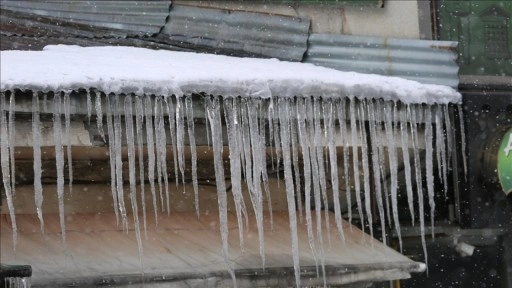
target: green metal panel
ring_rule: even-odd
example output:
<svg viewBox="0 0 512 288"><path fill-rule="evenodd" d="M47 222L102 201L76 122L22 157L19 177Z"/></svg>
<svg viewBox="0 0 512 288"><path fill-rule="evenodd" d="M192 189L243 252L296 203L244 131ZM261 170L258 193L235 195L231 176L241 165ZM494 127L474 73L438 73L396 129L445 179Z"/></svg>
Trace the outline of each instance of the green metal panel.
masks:
<svg viewBox="0 0 512 288"><path fill-rule="evenodd" d="M459 41L459 54L460 74L465 75L481 75L508 76L512 75L512 1L508 0L490 0L486 1L464 0L443 0L438 2L439 28L439 35L441 39Z"/></svg>

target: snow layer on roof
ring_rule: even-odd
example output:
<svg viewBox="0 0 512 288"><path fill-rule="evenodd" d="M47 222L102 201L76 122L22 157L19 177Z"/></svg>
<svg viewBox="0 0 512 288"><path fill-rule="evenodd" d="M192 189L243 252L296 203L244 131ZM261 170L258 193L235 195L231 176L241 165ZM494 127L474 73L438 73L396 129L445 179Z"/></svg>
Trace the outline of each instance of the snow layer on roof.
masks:
<svg viewBox="0 0 512 288"><path fill-rule="evenodd" d="M167 51L128 47L86 47L59 45L46 46L42 51L1 51L0 90L5 91L14 89L44 91L65 91L82 88L95 88L107 93L130 93L180 96L195 93L204 93L229 97L239 96L269 98L267 97L319 96L327 98L336 97L379 98L407 103L460 103L461 95L452 88L439 85L428 85L401 78L351 72L343 72L310 64L280 61L276 59L241 58L217 55Z"/></svg>

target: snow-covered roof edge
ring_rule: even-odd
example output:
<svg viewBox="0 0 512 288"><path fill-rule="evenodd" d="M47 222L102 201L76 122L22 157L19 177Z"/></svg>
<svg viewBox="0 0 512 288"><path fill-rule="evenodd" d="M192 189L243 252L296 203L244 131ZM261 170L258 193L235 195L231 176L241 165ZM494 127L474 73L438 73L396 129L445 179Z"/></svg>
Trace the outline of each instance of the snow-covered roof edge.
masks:
<svg viewBox="0 0 512 288"><path fill-rule="evenodd" d="M307 97L314 96L326 98L356 97L361 98L379 98L389 101L399 101L405 103L421 103L434 104L461 103L461 95L455 90L447 86L426 84L395 77L339 71L310 64L280 61L276 59L241 58L218 55L143 49L130 47L86 47L59 45L50 45L39 51L1 51L0 76L0 90L64 91L94 88L107 94L133 93L138 95L149 94L166 96L171 95L179 96L200 93L230 97Z"/></svg>

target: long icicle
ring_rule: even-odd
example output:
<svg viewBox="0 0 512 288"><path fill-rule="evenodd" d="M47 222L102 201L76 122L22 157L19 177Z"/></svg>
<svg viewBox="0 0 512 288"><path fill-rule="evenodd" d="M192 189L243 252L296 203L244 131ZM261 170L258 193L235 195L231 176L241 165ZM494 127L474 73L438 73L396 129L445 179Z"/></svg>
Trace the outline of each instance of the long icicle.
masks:
<svg viewBox="0 0 512 288"><path fill-rule="evenodd" d="M155 184L155 155L154 130L153 119L151 109L152 105L152 101L150 96L146 95L145 98L145 104L144 102L145 110L146 132L147 140L146 147L147 145L148 163L147 169L148 173L148 180L150 184L150 188L152 196L153 208L154 210L155 224L158 225L158 211L157 198Z"/></svg>
<svg viewBox="0 0 512 288"><path fill-rule="evenodd" d="M132 97L129 95L127 95L124 100L124 107L126 127L126 138L128 151L129 173L130 197L131 202L132 206L132 210L134 221L134 227L138 246L139 258L142 267L143 265L143 252L138 213L138 209L136 191L136 169L135 160L136 156L135 151L135 139L133 123L133 107Z"/></svg>
<svg viewBox="0 0 512 288"><path fill-rule="evenodd" d="M61 230L62 241L65 246L66 240L65 220L64 211L64 155L62 143L62 135L61 112L61 93L57 92L54 96L53 128L55 145L56 168L57 172L57 193L58 199L59 215Z"/></svg>
<svg viewBox="0 0 512 288"><path fill-rule="evenodd" d="M368 148L367 133L365 125L365 117L366 103L367 99L362 99L359 106L358 112L358 116L360 125L359 129L360 133L362 156L362 163L364 181L363 183L364 187L365 203L365 209L367 217L368 224L370 232L371 238L373 238L373 219L371 203L370 178L369 164L368 155Z"/></svg>
<svg viewBox="0 0 512 288"><path fill-rule="evenodd" d="M305 98L297 98L297 107L296 112L299 141L301 148L303 160L304 182L304 189L306 225L309 243L315 263L318 276L318 261L314 235L311 211L311 196L312 176L310 156L310 138L309 138L306 126L306 115Z"/></svg>
<svg viewBox="0 0 512 288"><path fill-rule="evenodd" d="M105 98L106 100L106 111L107 129L108 137L109 155L111 175L111 190L113 201L114 211L117 225L119 225L119 214L118 199L116 185L116 169L115 146L115 140L112 116L112 107L110 102L110 98L107 94Z"/></svg>
<svg viewBox="0 0 512 288"><path fill-rule="evenodd" d="M178 187L179 179L178 161L177 148L177 131L178 127L176 125L176 111L172 97L166 97L165 100L167 104L168 117L169 123L169 130L171 138L171 146L172 146L175 180L176 187ZM177 100L178 101L177 97L173 97ZM208 129L207 132L208 134Z"/></svg>
<svg viewBox="0 0 512 288"><path fill-rule="evenodd" d="M239 123L238 109L234 109L234 107L238 101L238 98L224 99L224 107L226 122L226 127L228 135L228 143L229 151L232 193L233 195L235 205L235 209L237 216L237 220L239 232L239 237L240 247L242 251L245 251L243 218L242 213L242 206L243 200L241 184L241 173L240 152L240 148L238 128Z"/></svg>
<svg viewBox="0 0 512 288"><path fill-rule="evenodd" d="M321 106L322 101L318 98L314 98L313 107L314 139L317 165L322 198L324 210L324 217L328 242L331 246L330 231L329 206L327 194L327 185L325 169L324 152L324 147L326 146L323 140L326 138L325 135L326 128L325 127L325 120L323 127L320 125L322 114L326 114L321 110ZM321 133L324 132L324 135Z"/></svg>
<svg viewBox="0 0 512 288"><path fill-rule="evenodd" d="M443 113L442 106L438 105L435 110L436 136L436 150L438 165L438 169L440 174L440 178L443 184L443 189L445 198L447 198L448 189L447 172L447 168L446 141L444 133L443 120Z"/></svg>
<svg viewBox="0 0 512 288"><path fill-rule="evenodd" d="M259 124L257 111L259 110L257 101L253 99L249 99L244 105L247 105L247 113L250 132L249 131L251 146L251 154L253 158L253 170L252 168L253 176L252 175L253 188L248 191L254 193L255 199L257 203L256 208L257 208L256 213L257 226L260 245L260 255L262 259L262 267L265 268L265 250L264 239L263 216L263 196L261 186L261 176L262 166L267 164L261 162L261 154L264 150L260 148L259 131Z"/></svg>
<svg viewBox="0 0 512 288"><path fill-rule="evenodd" d="M282 153L284 168L284 174L289 215L289 221L291 237L292 255L295 275L296 287L301 287L300 272L299 253L297 229L296 208L293 180L292 178L290 148L289 137L290 139L289 126L289 100L280 98L279 101L279 121L280 127L279 129L282 146Z"/></svg>
<svg viewBox="0 0 512 288"><path fill-rule="evenodd" d="M323 103L325 104L324 111L328 112L323 114L327 117L327 139L329 154L330 164L330 168L332 183L333 198L335 215L335 221L338 233L338 235L343 242L345 242L345 238L343 230L341 211L340 202L339 190L338 169L336 148L334 132L334 126L335 112L334 105L330 99Z"/></svg>
<svg viewBox="0 0 512 288"><path fill-rule="evenodd" d="M361 202L361 197L360 193L361 193L359 173L359 158L358 145L359 147L358 138L358 133L357 124L355 103L356 99L351 97L350 102L350 123L351 127L352 149L353 167L355 187L356 198L357 206L360 218L363 234L365 229L362 203Z"/></svg>
<svg viewBox="0 0 512 288"><path fill-rule="evenodd" d="M407 119L405 111L400 112L400 125L401 137L402 151L404 166L405 175L406 183L406 190L408 202L409 211L411 216L412 225L413 227L415 222L414 211L414 199L411 175L412 175L410 163L409 146L409 135L407 128Z"/></svg>
<svg viewBox="0 0 512 288"><path fill-rule="evenodd" d="M122 173L123 170L122 165L122 140L121 111L121 105L119 95L115 95L114 102L114 129L115 147L114 151L116 166L116 183L118 203L119 209L121 216L123 229L127 232L128 230L128 226L127 217L124 199L123 174Z"/></svg>
<svg viewBox="0 0 512 288"><path fill-rule="evenodd" d="M319 181L312 181L313 187L315 208L316 220L316 227L318 247L319 251L318 252L320 260L322 275L325 281L325 258L323 242L322 223L322 212L321 214L322 206L321 197L322 193ZM320 179L320 175L318 165L317 149L316 145L318 145L315 139L315 132L314 109L313 102L310 98L306 98L306 123L309 131L308 137L313 140L312 146L310 142L310 161L312 169L312 179Z"/></svg>
<svg viewBox="0 0 512 288"><path fill-rule="evenodd" d="M141 200L143 216L143 224L145 236L147 240L147 222L146 211L145 188L145 176L144 169L143 136L144 138L143 131L144 111L143 106L143 102L140 96L135 96L135 109L136 131L137 143L139 171L139 178L141 194Z"/></svg>
<svg viewBox="0 0 512 288"><path fill-rule="evenodd" d="M381 225L382 241L387 246L386 229L385 225L386 221L383 201L382 194L382 176L380 168L380 158L381 156L378 148L380 144L377 140L380 135L377 135L377 131L376 127L378 127L375 112L380 113L380 111L376 110L373 100L368 100L367 106L369 126L370 130L371 148L372 167L374 180L375 194Z"/></svg>
<svg viewBox="0 0 512 288"><path fill-rule="evenodd" d="M220 230L222 245L222 254L229 273L234 281L234 285L236 288L236 279L232 263L229 257L229 249L228 240L229 232L228 228L227 201L227 195L225 183L224 168L222 157L223 152L222 131L220 116L220 106L219 99L215 97L214 99L207 98L207 113L211 127L210 131L212 136L212 140L215 170L215 175L218 195L219 215Z"/></svg>
<svg viewBox="0 0 512 288"><path fill-rule="evenodd" d="M13 198L15 197L16 191L16 181L15 156L14 150L15 144L15 134L16 136L15 127L15 100L14 93L11 93L9 104L8 130L9 137L8 142L10 155L11 177L11 186Z"/></svg>
<svg viewBox="0 0 512 288"><path fill-rule="evenodd" d="M200 216L199 203L199 192L197 174L197 157L195 136L194 117L193 109L192 96L185 96L185 108L186 114L188 135L189 139L189 143L191 154L192 179L194 193L194 199L197 218Z"/></svg>
<svg viewBox="0 0 512 288"><path fill-rule="evenodd" d="M32 133L33 159L34 181L34 195L36 207L36 211L39 219L41 228L41 231L44 235L44 221L42 212L43 196L42 192L43 190L41 179L42 175L41 145L41 136L39 104L39 96L37 92L33 92L32 107Z"/></svg>
<svg viewBox="0 0 512 288"><path fill-rule="evenodd" d="M345 100L343 99L337 102L338 118L340 125L340 135L342 143L343 151L343 162L344 174L345 190L347 202L347 206L349 222L351 231L352 231L352 203L349 167L349 144L348 139L349 139L347 130L346 119L347 118L345 104Z"/></svg>
<svg viewBox="0 0 512 288"><path fill-rule="evenodd" d="M426 158L426 167L427 189L430 209L431 223L431 233L433 239L434 237L434 217L435 211L434 188L434 179L433 164L432 129L432 112L429 105L424 108L425 118L425 136Z"/></svg>
<svg viewBox="0 0 512 288"><path fill-rule="evenodd" d="M71 109L70 102L70 93L65 93L64 95L63 106L65 118L65 132L64 139L66 147L67 154L68 172L68 180L69 190L72 194L73 176L72 157L71 136L71 132L70 107Z"/></svg>
<svg viewBox="0 0 512 288"><path fill-rule="evenodd" d="M5 110L7 109L5 97L5 93L1 92L0 97L0 159L2 175L2 178L6 195L9 212L10 214L12 230L13 230L13 244L14 250L16 250L17 242L17 227L11 187L10 166L10 162L8 138L8 128L6 115ZM11 92L11 97L14 97L13 92Z"/></svg>
<svg viewBox="0 0 512 288"><path fill-rule="evenodd" d="M391 177L391 201L393 220L395 228L399 241L400 251L402 251L402 243L400 225L398 214L397 189L398 191L397 181L398 181L397 177L398 169L396 152L396 148L394 144L393 113L392 115L393 105L397 104L393 102L391 103L385 103L384 105L385 127L388 149L390 171Z"/></svg>
<svg viewBox="0 0 512 288"><path fill-rule="evenodd" d="M428 271L428 257L425 238L424 208L423 191L422 178L421 165L421 161L418 149L418 142L419 144L417 125L417 119L416 110L414 106L408 106L408 115L410 120L411 134L413 141L414 161L416 182L419 213L421 241L423 249L425 259L425 263Z"/></svg>

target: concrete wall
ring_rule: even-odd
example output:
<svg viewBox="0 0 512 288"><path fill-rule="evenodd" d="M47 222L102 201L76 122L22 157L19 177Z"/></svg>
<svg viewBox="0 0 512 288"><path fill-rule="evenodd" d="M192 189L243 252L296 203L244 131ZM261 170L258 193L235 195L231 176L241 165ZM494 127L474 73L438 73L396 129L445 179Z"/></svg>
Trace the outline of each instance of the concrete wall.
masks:
<svg viewBox="0 0 512 288"><path fill-rule="evenodd" d="M385 0L384 8L368 7L346 6L319 4L282 4L272 3L264 4L216 1L197 1L175 0L172 4L179 5L186 5L217 8L232 10L248 11L310 18L312 21L312 33L328 33L354 35L418 39L426 33L420 33L418 2L414 0L405 1L401 0Z"/></svg>

